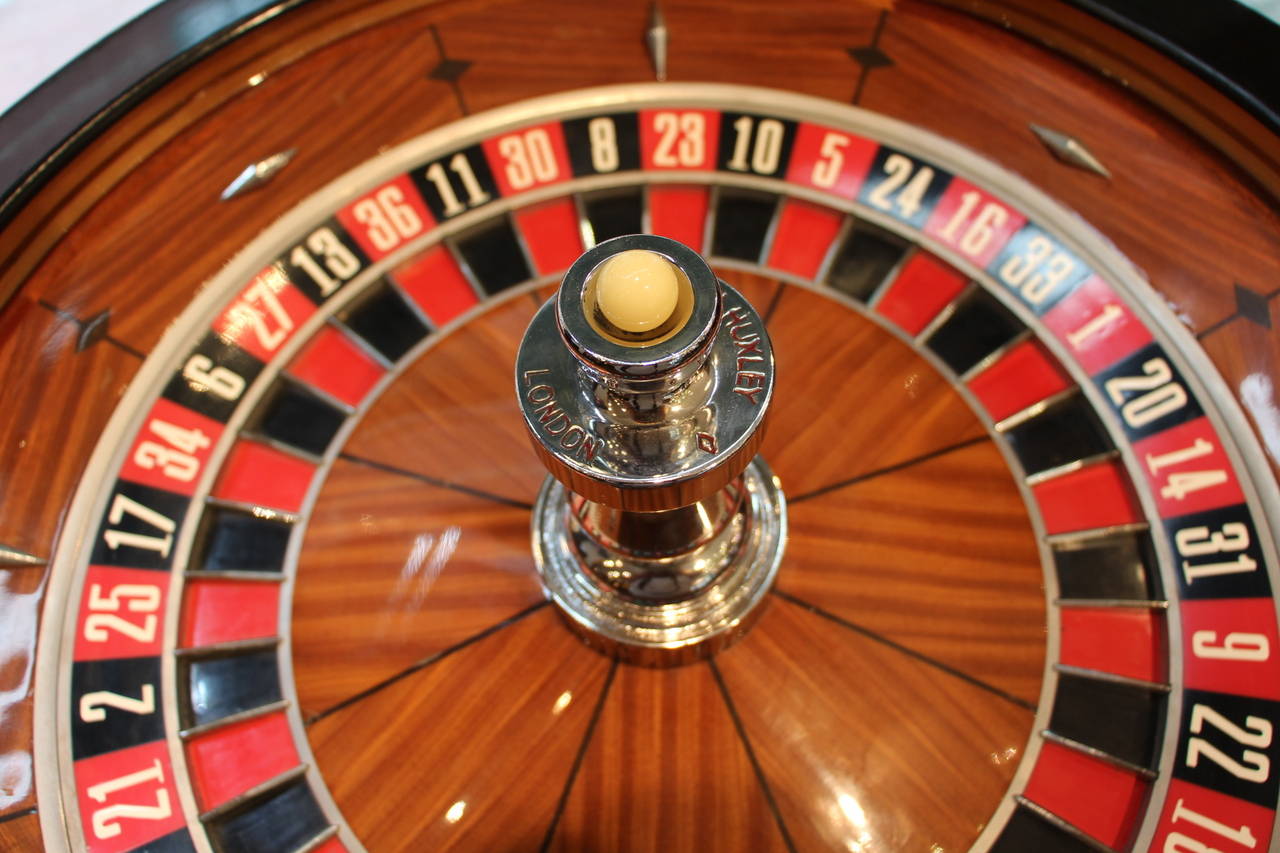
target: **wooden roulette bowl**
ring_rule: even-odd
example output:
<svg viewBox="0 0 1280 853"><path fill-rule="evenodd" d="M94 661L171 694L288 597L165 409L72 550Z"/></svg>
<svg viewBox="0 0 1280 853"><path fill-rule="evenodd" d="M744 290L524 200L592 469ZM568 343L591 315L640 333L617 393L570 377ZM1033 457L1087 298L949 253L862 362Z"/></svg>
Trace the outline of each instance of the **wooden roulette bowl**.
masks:
<svg viewBox="0 0 1280 853"><path fill-rule="evenodd" d="M163 6L7 118L30 168L5 197L0 245L0 376L15 407L1 423L0 848L98 851L452 849L1224 850L1274 849L1280 672L1276 665L1276 291L1280 260L1276 129L1266 100L1233 99L1120 24L1061 3L663 4L667 79L656 83L644 5L313 0L269 8L243 21L202 19L200 2ZM778 356L780 387L763 452L788 495L790 537L777 585L748 634L712 659L664 669L623 665L581 643L544 599L529 550L529 507L543 478L515 409L510 372L518 339L571 260L596 241L637 230L673 235L699 250L765 314ZM90 100L124 59L161 68L59 143L51 90ZM1030 124L1076 140L1107 173L1056 158ZM220 198L248 166L274 163L258 186ZM1270 36L1236 27L1241 56Z"/></svg>

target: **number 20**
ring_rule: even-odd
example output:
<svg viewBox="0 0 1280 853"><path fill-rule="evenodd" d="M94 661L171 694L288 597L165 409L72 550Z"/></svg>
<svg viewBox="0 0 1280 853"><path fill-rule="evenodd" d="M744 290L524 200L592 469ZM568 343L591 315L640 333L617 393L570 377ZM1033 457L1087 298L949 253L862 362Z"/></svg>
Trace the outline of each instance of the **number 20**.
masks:
<svg viewBox="0 0 1280 853"><path fill-rule="evenodd" d="M1180 408L1188 402L1185 389L1174 380L1172 370L1164 358L1152 358L1142 364L1142 376L1117 376L1106 381L1105 389L1113 404L1119 407L1122 417L1129 426L1136 429ZM1127 392L1146 392L1132 398L1126 398Z"/></svg>

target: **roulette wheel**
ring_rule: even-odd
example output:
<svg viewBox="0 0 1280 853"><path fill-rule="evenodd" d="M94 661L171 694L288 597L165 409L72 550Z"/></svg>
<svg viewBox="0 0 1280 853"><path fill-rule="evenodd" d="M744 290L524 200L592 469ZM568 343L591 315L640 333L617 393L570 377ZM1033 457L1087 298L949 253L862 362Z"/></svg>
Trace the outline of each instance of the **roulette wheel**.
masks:
<svg viewBox="0 0 1280 853"><path fill-rule="evenodd" d="M0 847L51 850L713 849L1245 851L1275 848L1280 670L1276 664L1277 281L1280 277L1280 157L1266 73L1272 25L1233 6L1156 31L1133 24L1142 9L1012 2L594 4L316 0L265 7L193 2L163 5L50 89L68 110L100 96L86 124L72 126L46 95L4 118L12 149L0 240L0 371L14 407L0 424L3 657L0 703ZM757 310L777 358L777 384L760 452L788 505L778 575L736 641L670 665L644 666L571 628L538 576L529 525L547 471L530 446L513 381L518 346L573 262L610 238L643 232L679 239ZM113 74L159 68L118 98ZM1190 32L1219 73L1173 45Z"/></svg>

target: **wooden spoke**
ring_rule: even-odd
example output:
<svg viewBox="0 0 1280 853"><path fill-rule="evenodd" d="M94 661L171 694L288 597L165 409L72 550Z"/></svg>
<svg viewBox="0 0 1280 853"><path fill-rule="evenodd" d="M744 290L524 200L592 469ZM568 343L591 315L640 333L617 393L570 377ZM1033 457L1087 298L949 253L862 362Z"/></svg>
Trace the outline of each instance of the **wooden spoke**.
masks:
<svg viewBox="0 0 1280 853"><path fill-rule="evenodd" d="M674 669L619 668L594 735L560 821L550 849L565 851L631 849L677 851L785 849L782 836L708 666L699 665Z"/></svg>
<svg viewBox="0 0 1280 853"><path fill-rule="evenodd" d="M768 327L777 357L779 382L763 453L789 493L799 495L860 474L915 458L986 432L971 410L938 371L880 327L826 296L799 288L788 288Z"/></svg>
<svg viewBox="0 0 1280 853"><path fill-rule="evenodd" d="M995 445L982 443L800 503L790 513L791 535L778 589L1034 704L1038 698L1044 658L1045 619L1042 568L1022 497Z"/></svg>
<svg viewBox="0 0 1280 853"><path fill-rule="evenodd" d="M865 849L966 849L1003 794L1029 735L1032 713L776 598L753 631L716 661L797 850L843 848L859 843Z"/></svg>
<svg viewBox="0 0 1280 853"><path fill-rule="evenodd" d="M321 720L308 730L318 763L341 810L367 846L418 849L536 849L542 841L608 671L610 661L584 647L548 608L354 706Z"/></svg>
<svg viewBox="0 0 1280 853"><path fill-rule="evenodd" d="M409 366L366 415L343 450L349 454L527 504L531 503L546 474L533 455L514 400L513 367L516 347L535 310L527 298L508 300L448 335Z"/></svg>
<svg viewBox="0 0 1280 853"><path fill-rule="evenodd" d="M528 513L351 463L337 461L314 512L302 550L292 620L295 678L304 715L319 713L411 665L509 617L542 598L528 546ZM351 536L353 522L361 535Z"/></svg>

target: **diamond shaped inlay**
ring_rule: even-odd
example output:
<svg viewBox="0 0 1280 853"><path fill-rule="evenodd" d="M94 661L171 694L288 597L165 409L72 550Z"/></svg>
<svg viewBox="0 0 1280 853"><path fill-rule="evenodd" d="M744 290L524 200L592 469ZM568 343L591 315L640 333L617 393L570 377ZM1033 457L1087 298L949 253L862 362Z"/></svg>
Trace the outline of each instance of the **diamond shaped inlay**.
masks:
<svg viewBox="0 0 1280 853"><path fill-rule="evenodd" d="M263 185L289 164L298 151L295 147L277 153L249 165L221 192L220 199L225 201Z"/></svg>
<svg viewBox="0 0 1280 853"><path fill-rule="evenodd" d="M1057 159L1074 167L1095 173L1108 179L1112 176L1106 167L1079 139L1057 130L1032 123L1028 126L1036 136Z"/></svg>
<svg viewBox="0 0 1280 853"><path fill-rule="evenodd" d="M452 83L457 81L470 67L472 63L464 60L450 59L445 59L429 72L429 78Z"/></svg>
<svg viewBox="0 0 1280 853"><path fill-rule="evenodd" d="M1262 295L1237 283L1234 286L1238 314L1243 317L1269 330L1272 326L1267 299Z"/></svg>
<svg viewBox="0 0 1280 853"><path fill-rule="evenodd" d="M868 45L860 47L848 49L849 55L864 68L868 70L894 65L893 60L875 45Z"/></svg>
<svg viewBox="0 0 1280 853"><path fill-rule="evenodd" d="M77 340L77 351L82 352L101 340L107 335L110 317L110 312L105 310L82 322L80 335Z"/></svg>

